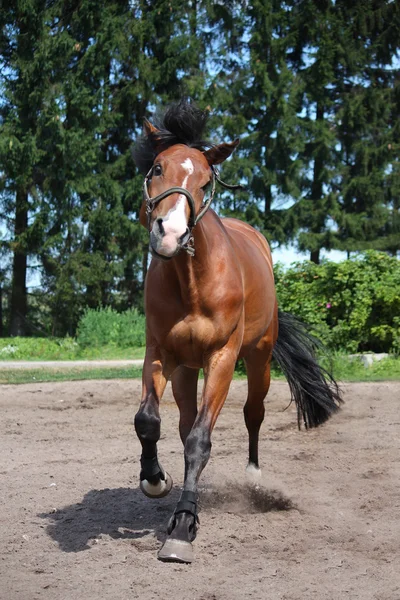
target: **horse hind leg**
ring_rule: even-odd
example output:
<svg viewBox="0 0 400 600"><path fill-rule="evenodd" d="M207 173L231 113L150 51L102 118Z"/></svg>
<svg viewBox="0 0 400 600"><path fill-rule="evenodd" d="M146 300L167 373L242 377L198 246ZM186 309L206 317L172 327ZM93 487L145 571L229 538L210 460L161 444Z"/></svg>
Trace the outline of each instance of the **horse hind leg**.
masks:
<svg viewBox="0 0 400 600"><path fill-rule="evenodd" d="M199 370L189 368L184 366L180 366L173 373L171 377L171 381L174 398L179 409L180 416L179 423L179 431L182 443L184 445L195 421L197 414L197 393Z"/></svg>
<svg viewBox="0 0 400 600"><path fill-rule="evenodd" d="M261 476L261 471L259 465L259 457L258 452L260 428L264 419L265 410L264 405L264 400L268 392L270 384L270 366L272 355L272 347L268 346L262 350L257 349L249 356L245 360L248 382L248 393L247 400L244 407L244 416L249 438L249 455L246 473L253 482L257 482Z"/></svg>

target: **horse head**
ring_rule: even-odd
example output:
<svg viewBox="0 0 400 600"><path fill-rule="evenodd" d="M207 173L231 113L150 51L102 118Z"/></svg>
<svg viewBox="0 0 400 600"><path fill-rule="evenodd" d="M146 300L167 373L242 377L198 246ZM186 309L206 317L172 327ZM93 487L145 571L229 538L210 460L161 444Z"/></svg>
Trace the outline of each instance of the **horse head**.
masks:
<svg viewBox="0 0 400 600"><path fill-rule="evenodd" d="M203 216L210 205L215 191L215 181L219 178L214 166L220 164L230 156L238 144L239 140L212 146L206 150L202 147L202 143L193 139L196 133L192 131L192 138L179 132L165 130L145 121L144 128L144 137L153 154L153 160L145 179L143 191L143 202L140 212L140 222L150 231L150 248L154 256L169 260L183 248L192 253L190 244L193 228Z"/></svg>

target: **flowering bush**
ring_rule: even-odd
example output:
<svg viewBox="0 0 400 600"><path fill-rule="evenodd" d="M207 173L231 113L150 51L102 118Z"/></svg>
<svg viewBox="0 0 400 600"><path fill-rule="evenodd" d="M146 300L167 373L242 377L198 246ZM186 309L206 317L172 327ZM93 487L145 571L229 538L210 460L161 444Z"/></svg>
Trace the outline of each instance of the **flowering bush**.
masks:
<svg viewBox="0 0 400 600"><path fill-rule="evenodd" d="M293 313L310 325L312 332L324 342L330 349L350 352L367 351L400 353L400 260L381 252L369 251L364 254L339 263L325 261L319 265L306 261L295 264L289 269L285 270L278 264L275 269L275 274L279 306L283 310Z"/></svg>
<svg viewBox="0 0 400 600"><path fill-rule="evenodd" d="M18 352L18 348L16 346L9 344L6 345L6 346L0 349L0 353L1 357L7 358L11 356L13 356Z"/></svg>

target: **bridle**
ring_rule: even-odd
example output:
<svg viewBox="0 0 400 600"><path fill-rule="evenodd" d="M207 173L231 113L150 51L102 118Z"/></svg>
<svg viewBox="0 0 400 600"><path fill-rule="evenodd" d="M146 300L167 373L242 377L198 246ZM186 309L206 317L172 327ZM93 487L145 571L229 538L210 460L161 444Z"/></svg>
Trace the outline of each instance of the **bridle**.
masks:
<svg viewBox="0 0 400 600"><path fill-rule="evenodd" d="M148 228L150 231L151 215L156 206L164 199L169 196L176 193L184 195L188 201L190 212L188 223L188 228L189 232L184 241L179 245L191 256L195 255L194 240L192 231L195 226L203 217L208 210L214 197L216 188L216 181L228 190L245 189L241 184L235 185L231 185L227 184L221 180L217 169L211 165L211 191L209 197L203 202L199 213L196 216L195 203L192 195L187 189L180 187L172 187L153 197L149 197L148 184L152 177L154 168L154 164L145 177L143 185L143 197L146 207L147 222Z"/></svg>

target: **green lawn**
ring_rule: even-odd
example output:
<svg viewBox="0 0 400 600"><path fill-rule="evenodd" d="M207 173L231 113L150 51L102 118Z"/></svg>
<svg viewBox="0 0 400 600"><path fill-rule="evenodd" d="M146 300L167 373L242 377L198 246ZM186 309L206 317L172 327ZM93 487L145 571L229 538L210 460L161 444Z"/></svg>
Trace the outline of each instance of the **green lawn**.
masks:
<svg viewBox="0 0 400 600"><path fill-rule="evenodd" d="M67 368L60 368L50 367L34 369L0 369L0 384L16 384L37 382L97 379L125 379L141 377L141 367L95 367L91 368L85 365L81 367ZM371 381L400 380L400 358L388 358L382 361L374 363L371 367L365 368L361 362L356 359L351 359L347 356L340 355L333 357L332 364L334 377L339 381ZM284 379L282 373L277 370L272 370L272 379ZM245 373L240 369L235 375L236 380L245 378Z"/></svg>
<svg viewBox="0 0 400 600"><path fill-rule="evenodd" d="M371 381L400 380L400 357L390 356L380 361L374 362L371 366L367 367L358 359L343 355L335 355L330 362L326 360L322 361L323 366L328 370L332 370L334 377L339 381L362 381L366 382Z"/></svg>
<svg viewBox="0 0 400 600"><path fill-rule="evenodd" d="M141 368L135 367L111 367L97 368L78 367L69 369L65 368L61 369L53 368L27 369L8 369L0 370L0 384L19 384L44 382L65 381L101 379L129 379L141 377Z"/></svg>
<svg viewBox="0 0 400 600"><path fill-rule="evenodd" d="M108 360L120 360L139 359L144 358L145 348L121 348L116 345L101 346L95 347L82 347L72 338L0 338L0 361L15 360L30 360L34 361L59 360L93 360L97 359Z"/></svg>

